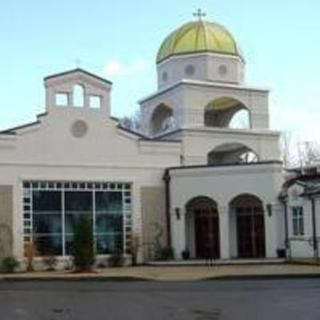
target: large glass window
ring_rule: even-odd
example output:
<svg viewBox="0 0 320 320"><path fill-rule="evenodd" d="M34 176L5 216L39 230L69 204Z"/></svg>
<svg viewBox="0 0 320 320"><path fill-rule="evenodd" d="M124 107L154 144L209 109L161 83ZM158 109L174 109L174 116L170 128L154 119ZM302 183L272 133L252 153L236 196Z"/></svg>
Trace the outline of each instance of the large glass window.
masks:
<svg viewBox="0 0 320 320"><path fill-rule="evenodd" d="M129 245L128 242L132 224L131 219L131 188L130 184L117 183L96 183L74 182L39 182L24 182L24 194L23 198L24 238L25 242L34 241L39 255L70 255L72 248L72 244L75 226L80 216L86 215L93 220L93 231L95 238L96 254L109 254L115 252L124 252Z"/></svg>
<svg viewBox="0 0 320 320"><path fill-rule="evenodd" d="M296 236L303 236L304 234L304 222L303 207L299 206L295 206L297 207L292 207L292 219L293 235Z"/></svg>
<svg viewBox="0 0 320 320"><path fill-rule="evenodd" d="M121 251L123 244L123 199L122 192L96 192L96 229L97 253L104 254Z"/></svg>
<svg viewBox="0 0 320 320"><path fill-rule="evenodd" d="M33 210L32 214L33 240L36 245L37 250L40 255L60 255L63 253L62 246L62 209L61 192L57 191L41 191L37 190L32 192L32 206Z"/></svg>
<svg viewBox="0 0 320 320"><path fill-rule="evenodd" d="M90 218L93 218L93 192L83 191L67 191L64 198L65 208L65 235L67 239L66 253L67 255L71 254L73 236L75 227L81 216L86 215Z"/></svg>

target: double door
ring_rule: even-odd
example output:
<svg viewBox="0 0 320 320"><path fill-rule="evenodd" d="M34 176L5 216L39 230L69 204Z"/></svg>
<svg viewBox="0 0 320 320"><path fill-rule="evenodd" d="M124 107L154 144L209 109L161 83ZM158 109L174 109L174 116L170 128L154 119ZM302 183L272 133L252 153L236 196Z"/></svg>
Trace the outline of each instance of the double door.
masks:
<svg viewBox="0 0 320 320"><path fill-rule="evenodd" d="M216 259L220 258L220 252L219 229L219 218L217 210L207 209L208 210L203 209L199 210L195 210L195 235L196 253L196 257L200 259Z"/></svg>
<svg viewBox="0 0 320 320"><path fill-rule="evenodd" d="M237 232L238 254L239 258L258 258L265 257L265 234L264 215L261 207L243 207L241 208L237 208L236 212L237 216Z"/></svg>

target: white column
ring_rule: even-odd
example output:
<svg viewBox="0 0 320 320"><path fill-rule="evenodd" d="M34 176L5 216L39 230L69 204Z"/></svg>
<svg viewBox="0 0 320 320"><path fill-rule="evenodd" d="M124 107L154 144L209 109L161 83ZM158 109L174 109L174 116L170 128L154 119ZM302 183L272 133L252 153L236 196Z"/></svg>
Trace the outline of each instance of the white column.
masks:
<svg viewBox="0 0 320 320"><path fill-rule="evenodd" d="M271 216L269 216L268 211L265 207L265 211L264 215L265 223L265 233L266 253L266 257L269 258L275 258L277 257L278 239L276 232L278 227L277 214L274 204L271 204Z"/></svg>
<svg viewBox="0 0 320 320"><path fill-rule="evenodd" d="M175 212L171 212L171 222L172 246L174 251L175 259L180 260L182 259L181 252L186 249L186 225L185 212L183 212L180 208L180 219L178 219L176 214Z"/></svg>
<svg viewBox="0 0 320 320"><path fill-rule="evenodd" d="M253 111L251 115L251 127L254 128L258 128L265 129L269 128L269 115L266 113L258 113L255 111Z"/></svg>
<svg viewBox="0 0 320 320"><path fill-rule="evenodd" d="M90 108L90 96L84 88L84 103L83 107L87 109Z"/></svg>
<svg viewBox="0 0 320 320"><path fill-rule="evenodd" d="M230 259L231 255L230 254L230 234L229 236L230 229L229 216L228 207L224 206L219 206L218 210L219 214L219 219L220 239L220 253L221 259Z"/></svg>

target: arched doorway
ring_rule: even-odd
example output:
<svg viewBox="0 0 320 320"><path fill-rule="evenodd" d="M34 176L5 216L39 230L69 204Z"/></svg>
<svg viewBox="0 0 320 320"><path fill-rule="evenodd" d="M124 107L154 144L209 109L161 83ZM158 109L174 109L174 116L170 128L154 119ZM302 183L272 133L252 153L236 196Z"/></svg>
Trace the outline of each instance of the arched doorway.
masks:
<svg viewBox="0 0 320 320"><path fill-rule="evenodd" d="M186 210L189 222L193 227L194 257L200 259L205 259L212 258L216 259L220 258L219 224L219 217L217 207L217 203L213 200L207 197L202 196L193 199L188 202L186 206Z"/></svg>
<svg viewBox="0 0 320 320"><path fill-rule="evenodd" d="M260 258L265 257L265 226L263 204L261 200L255 196L247 194L243 194L233 199L230 205L231 212L234 216L236 231L237 252L239 258Z"/></svg>

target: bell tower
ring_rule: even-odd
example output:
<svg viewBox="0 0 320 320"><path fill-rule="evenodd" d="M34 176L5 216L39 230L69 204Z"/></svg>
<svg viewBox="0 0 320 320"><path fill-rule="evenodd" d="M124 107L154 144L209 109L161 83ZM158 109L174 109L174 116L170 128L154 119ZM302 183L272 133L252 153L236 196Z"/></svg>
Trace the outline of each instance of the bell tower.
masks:
<svg viewBox="0 0 320 320"><path fill-rule="evenodd" d="M91 112L100 113L105 117L110 117L110 94L112 86L111 82L105 79L101 78L82 69L78 68L73 70L49 76L44 79L46 91L46 110L48 113L57 111L58 110L66 110L78 112L82 110L84 112Z"/></svg>
<svg viewBox="0 0 320 320"><path fill-rule="evenodd" d="M194 15L197 20L186 23L174 31L163 41L158 52L156 62L158 81L158 91L140 102L143 117L145 133L153 137L158 137L169 132L179 129L212 127L229 128L236 113L240 112L247 113L248 129L267 129L269 125L268 102L268 90L262 88L250 87L244 84L245 61L237 43L231 33L224 26L203 19L206 15L199 9Z"/></svg>

